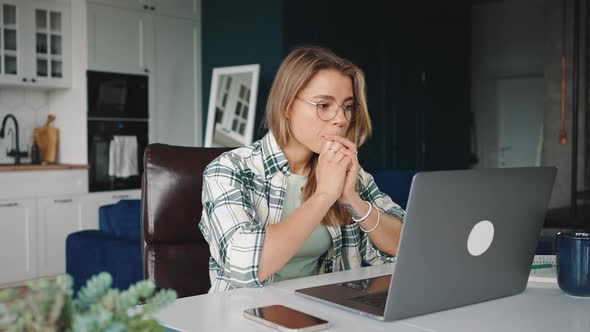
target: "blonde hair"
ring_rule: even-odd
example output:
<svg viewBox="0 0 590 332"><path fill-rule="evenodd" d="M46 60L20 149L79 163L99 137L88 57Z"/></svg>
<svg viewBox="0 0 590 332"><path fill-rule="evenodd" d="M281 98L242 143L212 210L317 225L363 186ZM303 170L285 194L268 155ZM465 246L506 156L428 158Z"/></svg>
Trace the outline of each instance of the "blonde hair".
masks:
<svg viewBox="0 0 590 332"><path fill-rule="evenodd" d="M326 49L314 46L298 47L289 53L280 66L274 79L269 95L266 108L266 127L271 130L281 148L285 146L291 136L287 114L298 94L318 71L327 69L336 70L352 79L353 86L353 96L357 105L355 112L345 136L359 147L363 144L371 133L372 127L366 104L365 80L362 70L349 61L338 56ZM326 225L343 225L350 217L349 212L336 201L321 222ZM312 157L308 165L310 172L306 183L302 191L302 201L305 201L311 197L317 188L317 182L315 176L315 168L318 158L317 154Z"/></svg>

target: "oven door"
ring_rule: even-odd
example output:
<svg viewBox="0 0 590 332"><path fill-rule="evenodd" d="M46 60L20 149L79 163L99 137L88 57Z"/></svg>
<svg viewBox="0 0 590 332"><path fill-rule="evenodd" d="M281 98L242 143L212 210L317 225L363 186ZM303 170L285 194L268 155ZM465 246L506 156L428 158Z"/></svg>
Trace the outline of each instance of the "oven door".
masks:
<svg viewBox="0 0 590 332"><path fill-rule="evenodd" d="M88 115L89 118L123 118L144 119L148 119L148 77L143 75L120 74L104 72L87 71Z"/></svg>
<svg viewBox="0 0 590 332"><path fill-rule="evenodd" d="M89 173L89 192L131 189L137 189L141 188L141 176L143 172L143 153L148 143L148 123L144 121L88 121L88 158L90 166ZM119 177L109 174L110 161L110 149L114 136L135 136L137 139L137 150L135 155L125 157L128 158L134 158L138 168L138 175L134 175L126 177Z"/></svg>

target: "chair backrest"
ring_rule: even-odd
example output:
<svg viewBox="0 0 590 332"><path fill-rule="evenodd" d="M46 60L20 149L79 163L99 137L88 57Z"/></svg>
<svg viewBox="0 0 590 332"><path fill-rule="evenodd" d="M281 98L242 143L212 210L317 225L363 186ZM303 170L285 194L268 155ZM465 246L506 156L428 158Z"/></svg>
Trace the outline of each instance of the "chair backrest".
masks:
<svg viewBox="0 0 590 332"><path fill-rule="evenodd" d="M114 204L110 204L99 207L99 230L117 237L122 238L139 241L140 237L141 223L141 204L139 199L124 199Z"/></svg>
<svg viewBox="0 0 590 332"><path fill-rule="evenodd" d="M210 255L208 243L204 239L198 227L202 210L201 195L203 170L212 160L231 148L212 148L184 147L161 144L149 144L144 153L144 172L142 182L142 229L144 278L153 280L158 288L170 288L175 290L179 298L206 293L210 287L208 264Z"/></svg>

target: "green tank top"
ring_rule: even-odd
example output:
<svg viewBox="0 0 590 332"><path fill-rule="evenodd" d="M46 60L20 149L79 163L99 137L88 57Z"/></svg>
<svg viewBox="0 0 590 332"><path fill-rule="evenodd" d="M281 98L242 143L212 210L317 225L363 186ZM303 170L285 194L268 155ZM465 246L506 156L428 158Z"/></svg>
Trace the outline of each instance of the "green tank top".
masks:
<svg viewBox="0 0 590 332"><path fill-rule="evenodd" d="M329 249L332 244L332 239L325 225L319 224L310 235L296 254L287 263L282 269L275 273L273 281L278 281L309 276L318 274L318 262L320 257ZM301 205L301 190L308 177L291 173L288 178L284 203L281 220L287 217L296 209Z"/></svg>

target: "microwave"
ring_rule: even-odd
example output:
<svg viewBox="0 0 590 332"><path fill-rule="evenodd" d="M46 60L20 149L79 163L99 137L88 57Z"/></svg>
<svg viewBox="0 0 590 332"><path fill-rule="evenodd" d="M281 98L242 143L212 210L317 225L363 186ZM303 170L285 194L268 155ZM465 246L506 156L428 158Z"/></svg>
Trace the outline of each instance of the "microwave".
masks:
<svg viewBox="0 0 590 332"><path fill-rule="evenodd" d="M112 118L116 119L123 118L144 119L148 119L148 76L144 75L140 75L117 73L93 71L87 71L88 118Z"/></svg>

